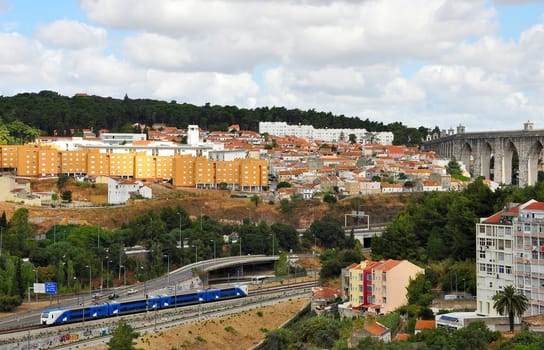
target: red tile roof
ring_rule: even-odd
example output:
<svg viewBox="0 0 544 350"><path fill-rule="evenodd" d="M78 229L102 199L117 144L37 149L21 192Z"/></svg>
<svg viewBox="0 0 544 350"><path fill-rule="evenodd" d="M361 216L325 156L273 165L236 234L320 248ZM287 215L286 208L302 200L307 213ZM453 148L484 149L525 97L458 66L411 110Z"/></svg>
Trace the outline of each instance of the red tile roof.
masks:
<svg viewBox="0 0 544 350"><path fill-rule="evenodd" d="M316 287L312 288L313 297L319 299L334 299L342 296L342 292L341 289L336 288L322 287Z"/></svg>
<svg viewBox="0 0 544 350"><path fill-rule="evenodd" d="M535 202L530 204L524 208L522 209L533 210L544 210L544 202Z"/></svg>
<svg viewBox="0 0 544 350"><path fill-rule="evenodd" d="M396 340L403 341L407 341L409 339L410 335L411 334L403 333L398 333L396 337Z"/></svg>
<svg viewBox="0 0 544 350"><path fill-rule="evenodd" d="M365 325L364 329L369 333L375 336L380 336L388 332L388 328L387 328L379 323L378 322L374 322L376 323L373 323Z"/></svg>
<svg viewBox="0 0 544 350"><path fill-rule="evenodd" d="M435 320L417 320L415 326L415 330L432 329L436 328L436 324Z"/></svg>

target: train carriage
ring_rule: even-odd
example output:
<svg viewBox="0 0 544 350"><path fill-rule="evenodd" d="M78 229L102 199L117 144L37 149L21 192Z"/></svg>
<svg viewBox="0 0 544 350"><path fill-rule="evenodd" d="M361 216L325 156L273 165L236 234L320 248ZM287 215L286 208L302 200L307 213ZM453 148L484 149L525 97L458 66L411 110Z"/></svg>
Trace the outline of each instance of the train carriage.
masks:
<svg viewBox="0 0 544 350"><path fill-rule="evenodd" d="M105 302L99 305L93 305L82 308L68 309L60 308L44 310L40 317L40 324L45 325L53 325L107 317L123 315L186 305L210 302L247 296L248 292L248 287L244 285L229 288L219 289L202 290L188 294L155 296L147 299L122 302Z"/></svg>

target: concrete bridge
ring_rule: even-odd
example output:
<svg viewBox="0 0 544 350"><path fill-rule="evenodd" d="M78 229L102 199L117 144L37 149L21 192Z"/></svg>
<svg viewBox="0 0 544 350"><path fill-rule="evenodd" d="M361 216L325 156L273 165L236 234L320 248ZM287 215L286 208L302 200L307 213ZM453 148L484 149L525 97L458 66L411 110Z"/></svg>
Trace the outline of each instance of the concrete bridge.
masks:
<svg viewBox="0 0 544 350"><path fill-rule="evenodd" d="M532 185L536 184L538 171L542 170L542 165L544 138L544 129L533 130L533 123L525 122L523 130L511 131L497 131L466 133L464 126L458 126L456 135L451 129L446 137L437 137L422 144L422 150L427 151L433 151L446 158L454 158L464 164L472 176L476 177L481 176L502 184L513 184L521 186Z"/></svg>

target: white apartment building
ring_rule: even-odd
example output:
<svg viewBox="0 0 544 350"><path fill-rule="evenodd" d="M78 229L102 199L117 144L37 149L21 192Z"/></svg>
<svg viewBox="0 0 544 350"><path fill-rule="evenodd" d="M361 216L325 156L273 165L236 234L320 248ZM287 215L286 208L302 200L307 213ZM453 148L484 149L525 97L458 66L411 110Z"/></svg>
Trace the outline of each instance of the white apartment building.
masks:
<svg viewBox="0 0 544 350"><path fill-rule="evenodd" d="M477 290L477 314L491 316L499 315L493 308L493 295L507 285L512 285L529 299L529 305L526 315L544 314L544 203L531 200L522 204L509 205L501 211L487 218L482 219L476 226Z"/></svg>
<svg viewBox="0 0 544 350"><path fill-rule="evenodd" d="M308 139L321 140L327 142L349 141L349 134L355 134L358 143L365 143L370 142L369 133L364 129L317 129L310 125L289 125L285 122L259 122L259 134L268 133L269 135L282 136L291 135ZM373 142L387 145L391 145L393 141L393 132L374 132L376 133L371 133Z"/></svg>

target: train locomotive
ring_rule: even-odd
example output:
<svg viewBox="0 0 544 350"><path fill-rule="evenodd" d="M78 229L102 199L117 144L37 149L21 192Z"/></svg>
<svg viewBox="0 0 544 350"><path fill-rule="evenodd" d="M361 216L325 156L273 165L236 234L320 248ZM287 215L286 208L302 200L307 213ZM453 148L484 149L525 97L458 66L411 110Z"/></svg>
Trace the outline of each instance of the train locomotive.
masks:
<svg viewBox="0 0 544 350"><path fill-rule="evenodd" d="M73 322L78 322L86 320L93 320L101 318L124 315L148 311L157 310L180 306L191 305L229 299L244 297L248 295L248 287L244 285L220 289L216 289L200 290L194 293L187 294L154 296L144 299L121 302L105 302L101 304L71 309L63 308L48 309L41 312L40 321L40 325L56 325Z"/></svg>

